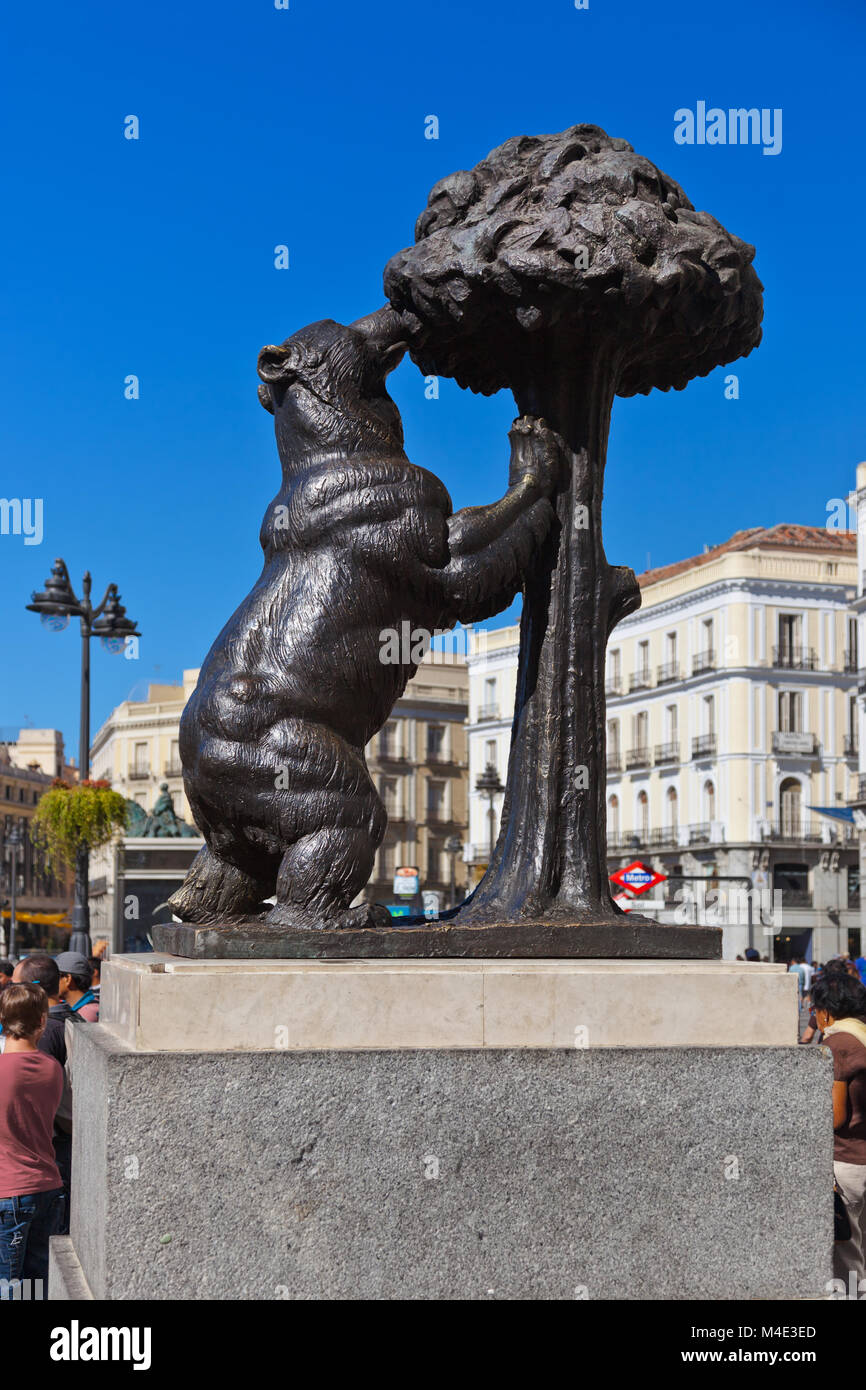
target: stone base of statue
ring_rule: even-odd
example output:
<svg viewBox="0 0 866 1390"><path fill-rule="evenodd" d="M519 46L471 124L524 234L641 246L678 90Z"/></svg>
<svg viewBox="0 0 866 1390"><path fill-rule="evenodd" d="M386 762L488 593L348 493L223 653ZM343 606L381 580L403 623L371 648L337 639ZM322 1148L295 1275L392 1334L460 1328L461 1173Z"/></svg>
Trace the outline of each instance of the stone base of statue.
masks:
<svg viewBox="0 0 866 1390"><path fill-rule="evenodd" d="M713 961L498 960L204 961L141 955L114 958L104 969L101 1024L69 1028L75 1103L71 1237L53 1242L50 1298L487 1300L820 1298L832 1273L832 1066L823 1049L796 1046L796 981L780 967Z"/></svg>
<svg viewBox="0 0 866 1390"><path fill-rule="evenodd" d="M721 928L690 925L667 925L637 914L621 914L578 922L532 921L472 924L444 919L410 926L306 929L282 927L275 929L258 922L229 926L192 924L175 921L154 926L153 938L156 951L191 959L318 959L329 960L384 959L534 959L721 959Z"/></svg>

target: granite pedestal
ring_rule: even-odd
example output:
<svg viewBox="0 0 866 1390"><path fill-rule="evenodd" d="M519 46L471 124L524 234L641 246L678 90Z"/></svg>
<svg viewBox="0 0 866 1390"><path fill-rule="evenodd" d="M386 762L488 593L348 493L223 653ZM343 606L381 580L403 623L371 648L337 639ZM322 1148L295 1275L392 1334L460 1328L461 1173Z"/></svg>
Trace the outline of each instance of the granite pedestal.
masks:
<svg viewBox="0 0 866 1390"><path fill-rule="evenodd" d="M831 1276L832 1220L831 1062L822 1050L796 1046L796 984L778 968L707 962L183 962L165 957L120 957L105 967L102 1024L70 1028L75 1110L72 1239L54 1243L50 1297L108 1299L641 1299L816 1298Z"/></svg>

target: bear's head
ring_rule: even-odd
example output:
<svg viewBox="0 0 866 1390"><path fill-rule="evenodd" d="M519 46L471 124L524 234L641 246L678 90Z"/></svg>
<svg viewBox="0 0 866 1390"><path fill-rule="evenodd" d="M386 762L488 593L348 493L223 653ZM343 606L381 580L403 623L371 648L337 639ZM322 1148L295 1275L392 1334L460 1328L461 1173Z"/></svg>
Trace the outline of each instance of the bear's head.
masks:
<svg viewBox="0 0 866 1390"><path fill-rule="evenodd" d="M274 416L278 447L284 466L301 466L315 454L403 451L403 432L399 410L385 388L386 377L398 365L406 350L406 344L399 335L399 317L387 309L347 327L328 319L307 326L281 344L263 347L258 357L258 373L263 383L259 388L259 400Z"/></svg>

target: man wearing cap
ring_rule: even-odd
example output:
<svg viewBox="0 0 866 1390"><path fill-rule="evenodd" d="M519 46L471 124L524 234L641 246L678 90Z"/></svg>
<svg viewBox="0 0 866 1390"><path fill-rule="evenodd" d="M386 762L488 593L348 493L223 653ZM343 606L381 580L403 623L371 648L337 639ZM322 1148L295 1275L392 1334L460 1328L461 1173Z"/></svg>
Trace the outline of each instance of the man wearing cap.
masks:
<svg viewBox="0 0 866 1390"><path fill-rule="evenodd" d="M99 1014L99 1006L91 988L92 970L87 957L80 953L68 951L60 954L55 958L60 975L59 988L61 997L73 1013L87 1022L97 1022Z"/></svg>

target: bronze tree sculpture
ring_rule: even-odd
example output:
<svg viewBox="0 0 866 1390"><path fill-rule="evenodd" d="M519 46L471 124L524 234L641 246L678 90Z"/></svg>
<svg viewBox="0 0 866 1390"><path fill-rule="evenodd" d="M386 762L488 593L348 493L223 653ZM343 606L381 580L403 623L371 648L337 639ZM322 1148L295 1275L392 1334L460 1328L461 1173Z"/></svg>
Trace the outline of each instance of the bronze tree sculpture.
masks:
<svg viewBox="0 0 866 1390"><path fill-rule="evenodd" d="M525 581L516 709L501 832L490 868L455 923L625 922L610 898L605 859L605 646L612 627L641 602L633 572L608 565L602 544L601 513L604 463L613 397L683 387L694 377L749 352L759 343L763 289L752 267L753 249L729 233L708 213L695 211L679 186L624 142L591 125L578 125L560 134L508 140L471 171L454 173L435 186L416 226L416 244L394 256L385 270L385 292L401 315L413 359L424 372L452 376L463 386L487 394L508 386L521 410L545 417L566 443L568 463L556 502L557 522Z"/></svg>

